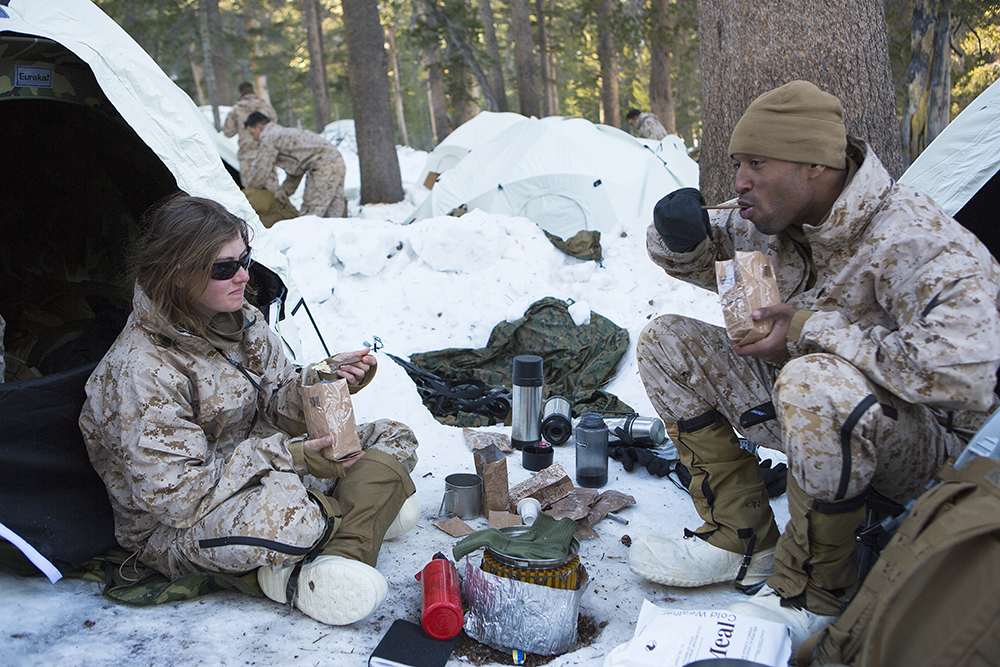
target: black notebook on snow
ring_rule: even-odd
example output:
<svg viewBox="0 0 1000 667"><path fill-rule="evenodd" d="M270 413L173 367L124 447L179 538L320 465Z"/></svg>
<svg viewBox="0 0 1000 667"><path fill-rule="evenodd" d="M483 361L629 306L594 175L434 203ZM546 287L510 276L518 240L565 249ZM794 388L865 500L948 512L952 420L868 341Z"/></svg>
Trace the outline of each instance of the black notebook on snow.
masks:
<svg viewBox="0 0 1000 667"><path fill-rule="evenodd" d="M371 654L368 663L370 667L443 667L447 662L455 645L457 637L450 640L436 640L427 635L420 625L401 619L396 619Z"/></svg>

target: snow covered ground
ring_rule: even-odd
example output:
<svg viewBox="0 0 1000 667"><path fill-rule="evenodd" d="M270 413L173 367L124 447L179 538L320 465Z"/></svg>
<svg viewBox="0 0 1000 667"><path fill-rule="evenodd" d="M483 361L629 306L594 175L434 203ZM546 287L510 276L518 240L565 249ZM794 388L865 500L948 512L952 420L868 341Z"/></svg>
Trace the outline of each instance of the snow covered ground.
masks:
<svg viewBox="0 0 1000 667"><path fill-rule="evenodd" d="M717 297L668 277L648 259L645 249L646 218L624 220L602 239L604 266L571 258L555 248L533 222L472 211L461 218L438 217L405 226L400 224L429 191L415 181L427 155L401 146L399 154L407 198L402 204L361 206L351 201L350 218L339 220L305 217L279 222L269 232L291 263L293 276L332 351L355 349L378 335L387 352L405 358L411 353L453 347L483 347L495 323L519 318L530 304L546 295L576 302L571 311L581 324L594 310L629 331L632 343L608 389L645 416L655 416L641 385L634 356L635 340L649 320L663 313L678 313L722 324ZM397 364L382 355L377 380L354 398L359 422L387 416L411 425L418 437L420 461L413 475L424 514L417 529L383 547L378 566L391 583L385 604L369 618L348 627L329 627L271 601L226 592L157 607L131 608L102 598L99 584L64 579L53 585L42 577L25 579L0 571L0 665L152 665L363 666L380 638L397 617L420 622L420 584L413 578L438 551L449 553L456 540L433 526L444 489L444 476L454 472L474 472L473 458L460 429L440 425L422 405L411 380ZM629 571L623 537L653 533L677 536L700 523L686 494L643 470L627 473L612 459L607 487L633 495L637 504L621 512L628 525L605 520L596 526L600 538L582 542L581 557L591 579L580 609L604 626L590 645L555 658L550 665L601 665L606 652L631 638L643 598L677 609L721 609L742 596L724 584L698 589L677 589L646 583ZM300 312L297 320L307 360L325 357L320 341ZM529 477L517 451L507 457L511 485ZM357 156L345 150L348 192L358 192ZM554 459L572 474L574 463L572 445L557 446ZM783 497L774 503L780 526L788 517ZM469 522L476 530L487 526L483 518ZM463 664L454 655L448 665Z"/></svg>

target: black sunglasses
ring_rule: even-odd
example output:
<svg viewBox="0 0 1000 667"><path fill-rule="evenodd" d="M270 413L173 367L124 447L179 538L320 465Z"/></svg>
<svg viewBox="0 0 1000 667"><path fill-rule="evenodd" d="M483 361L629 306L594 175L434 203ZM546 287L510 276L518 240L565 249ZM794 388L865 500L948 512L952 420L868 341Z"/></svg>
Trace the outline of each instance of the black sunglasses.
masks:
<svg viewBox="0 0 1000 667"><path fill-rule="evenodd" d="M229 280L237 273L240 268L249 269L251 262L251 249L248 247L245 253L243 253L239 259L233 260L218 261L212 264L210 276L212 280Z"/></svg>

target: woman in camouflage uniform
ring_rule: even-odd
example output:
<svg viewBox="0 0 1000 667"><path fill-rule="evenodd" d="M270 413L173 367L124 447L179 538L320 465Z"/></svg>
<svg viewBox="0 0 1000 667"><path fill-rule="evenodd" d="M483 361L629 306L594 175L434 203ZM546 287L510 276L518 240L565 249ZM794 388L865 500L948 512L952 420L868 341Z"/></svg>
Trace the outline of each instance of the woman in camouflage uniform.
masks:
<svg viewBox="0 0 1000 667"><path fill-rule="evenodd" d="M385 419L359 427L363 456L344 463L332 461L332 438L307 439L299 387L301 374L282 353L280 342L259 311L244 301L250 258L248 225L215 202L181 195L157 209L132 252L136 279L132 313L122 333L89 379L80 424L93 465L105 482L114 511L117 539L124 548L135 551L139 560L173 578L199 571L241 573L257 569L259 582L267 596L284 603L290 594L301 611L327 624L345 624L360 620L379 607L387 592L387 581L374 567L383 540L411 529L420 515L409 473L415 464L416 439L406 426ZM355 392L370 381L376 368L374 358L366 350L344 354L362 359L338 368ZM339 478L327 493L330 478Z"/></svg>

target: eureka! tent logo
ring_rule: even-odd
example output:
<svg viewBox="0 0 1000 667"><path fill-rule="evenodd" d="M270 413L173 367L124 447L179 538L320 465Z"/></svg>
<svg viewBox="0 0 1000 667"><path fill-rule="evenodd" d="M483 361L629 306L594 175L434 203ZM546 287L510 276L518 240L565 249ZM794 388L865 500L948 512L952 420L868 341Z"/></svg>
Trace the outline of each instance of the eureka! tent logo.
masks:
<svg viewBox="0 0 1000 667"><path fill-rule="evenodd" d="M53 88L54 69L49 67L29 66L23 66L19 65L15 67L14 87L21 87L48 88Z"/></svg>

